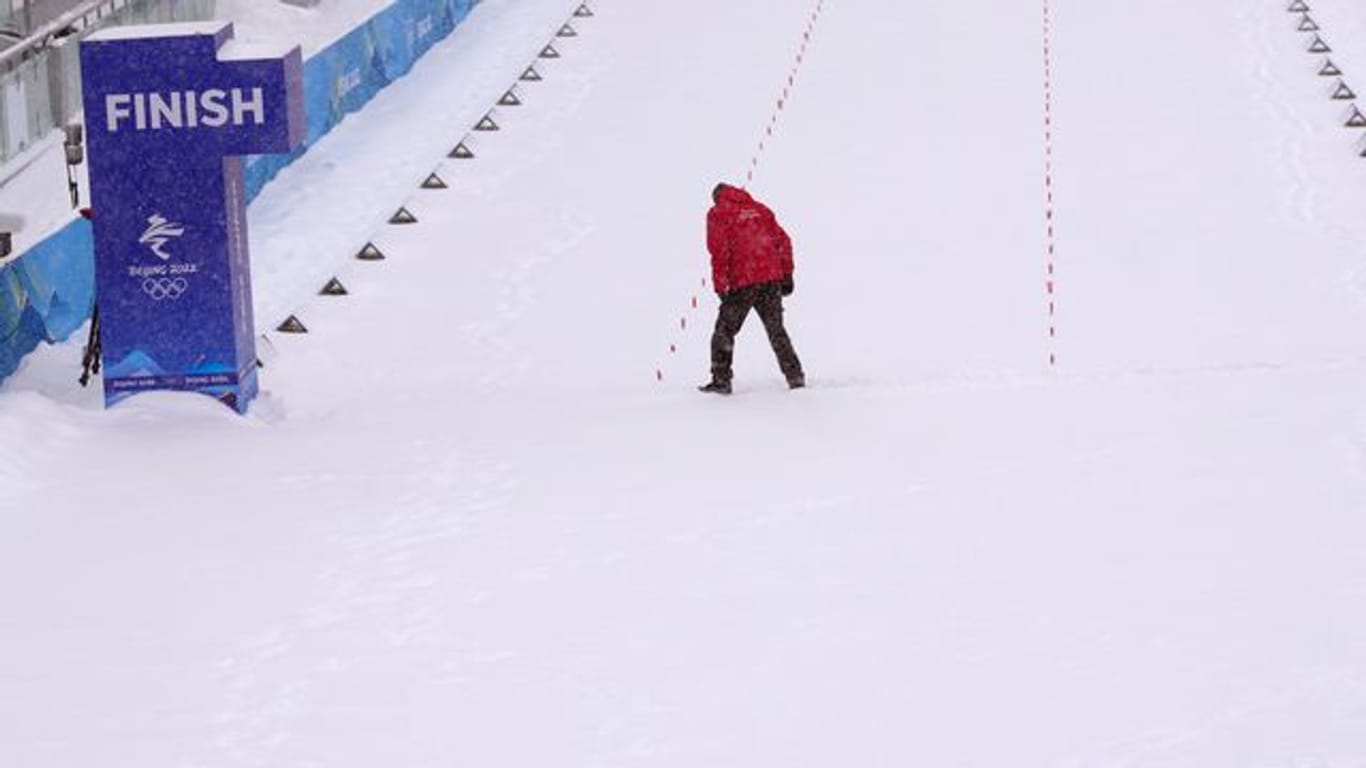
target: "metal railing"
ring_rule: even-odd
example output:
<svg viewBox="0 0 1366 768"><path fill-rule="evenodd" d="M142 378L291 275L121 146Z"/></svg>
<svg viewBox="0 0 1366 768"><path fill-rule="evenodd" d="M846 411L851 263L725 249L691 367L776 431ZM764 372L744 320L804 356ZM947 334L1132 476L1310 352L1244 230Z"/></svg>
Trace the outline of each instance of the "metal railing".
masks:
<svg viewBox="0 0 1366 768"><path fill-rule="evenodd" d="M82 4L86 0L0 0L0 28L3 32L4 39L0 39L0 49L27 38L36 30Z"/></svg>

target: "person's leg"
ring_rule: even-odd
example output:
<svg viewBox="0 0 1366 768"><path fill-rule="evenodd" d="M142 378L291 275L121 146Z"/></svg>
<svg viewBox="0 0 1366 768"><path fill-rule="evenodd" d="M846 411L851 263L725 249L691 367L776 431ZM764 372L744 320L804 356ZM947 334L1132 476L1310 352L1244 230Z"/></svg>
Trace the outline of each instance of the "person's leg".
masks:
<svg viewBox="0 0 1366 768"><path fill-rule="evenodd" d="M712 382L729 384L733 377L732 365L735 340L753 303L752 289L741 289L727 294L722 299L711 343L712 363Z"/></svg>
<svg viewBox="0 0 1366 768"><path fill-rule="evenodd" d="M805 384L803 369L789 336L784 326L782 298L779 285L765 285L755 302L755 307L766 329L771 345L782 371L790 386L799 387Z"/></svg>

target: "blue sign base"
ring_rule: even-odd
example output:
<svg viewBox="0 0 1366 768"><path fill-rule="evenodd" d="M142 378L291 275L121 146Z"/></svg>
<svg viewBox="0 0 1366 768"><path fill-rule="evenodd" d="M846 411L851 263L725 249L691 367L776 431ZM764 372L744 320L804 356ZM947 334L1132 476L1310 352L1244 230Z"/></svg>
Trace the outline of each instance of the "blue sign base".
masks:
<svg viewBox="0 0 1366 768"><path fill-rule="evenodd" d="M147 391L191 391L211 396L240 413L245 413L250 402L259 392L259 383L256 363L254 359L244 371L233 373L210 373L175 375L146 375L119 377L104 376L106 405L111 405L134 394Z"/></svg>

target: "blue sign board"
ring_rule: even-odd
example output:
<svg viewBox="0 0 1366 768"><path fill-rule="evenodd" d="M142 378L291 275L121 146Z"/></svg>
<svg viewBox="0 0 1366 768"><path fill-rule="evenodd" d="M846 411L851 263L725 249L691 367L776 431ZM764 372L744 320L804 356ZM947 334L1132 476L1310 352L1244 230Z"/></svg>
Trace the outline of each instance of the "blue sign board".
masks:
<svg viewBox="0 0 1366 768"><path fill-rule="evenodd" d="M100 307L106 405L147 389L206 392L242 412L258 389L242 155L287 152L300 145L306 133L300 48L270 50L236 44L228 21L112 28L92 35L80 44L95 246L97 298Z"/></svg>

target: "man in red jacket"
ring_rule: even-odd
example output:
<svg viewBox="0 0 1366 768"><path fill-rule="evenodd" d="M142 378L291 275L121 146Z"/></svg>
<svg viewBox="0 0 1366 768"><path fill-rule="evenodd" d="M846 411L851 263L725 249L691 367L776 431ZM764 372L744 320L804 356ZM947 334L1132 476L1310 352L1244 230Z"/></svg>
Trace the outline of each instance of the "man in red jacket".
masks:
<svg viewBox="0 0 1366 768"><path fill-rule="evenodd" d="M782 298L793 293L793 263L791 242L770 209L752 198L746 191L726 184L718 184L713 191L714 205L707 215L707 243L711 258L714 288L722 301L711 344L712 362L712 381L698 388L705 392L727 394L731 392L734 340L751 308L756 310L766 330L772 347L790 388L796 389L806 385L802 367L783 324Z"/></svg>

